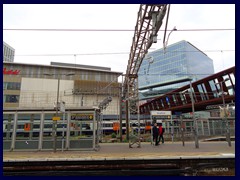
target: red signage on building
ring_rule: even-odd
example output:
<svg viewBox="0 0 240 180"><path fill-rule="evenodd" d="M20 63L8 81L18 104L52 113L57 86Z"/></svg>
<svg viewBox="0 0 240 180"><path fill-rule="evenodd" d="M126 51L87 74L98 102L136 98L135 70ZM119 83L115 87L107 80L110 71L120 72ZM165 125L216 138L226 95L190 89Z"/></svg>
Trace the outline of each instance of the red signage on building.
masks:
<svg viewBox="0 0 240 180"><path fill-rule="evenodd" d="M3 74L10 75L18 75L20 72L20 70L8 70L5 68L3 68Z"/></svg>

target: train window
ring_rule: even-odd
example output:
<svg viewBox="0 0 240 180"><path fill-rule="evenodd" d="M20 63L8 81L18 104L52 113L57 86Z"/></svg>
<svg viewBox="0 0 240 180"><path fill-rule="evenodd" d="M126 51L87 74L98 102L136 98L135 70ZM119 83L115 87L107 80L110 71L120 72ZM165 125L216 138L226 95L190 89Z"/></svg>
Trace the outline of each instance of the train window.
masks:
<svg viewBox="0 0 240 180"><path fill-rule="evenodd" d="M42 133L44 134L43 135L44 139L47 139L50 138L48 139L52 138L52 131L46 131Z"/></svg>
<svg viewBox="0 0 240 180"><path fill-rule="evenodd" d="M33 137L39 137L39 132L33 132Z"/></svg>
<svg viewBox="0 0 240 180"><path fill-rule="evenodd" d="M20 129L24 129L24 125L18 125L17 128Z"/></svg>
<svg viewBox="0 0 240 180"><path fill-rule="evenodd" d="M29 132L16 132L16 140L29 139Z"/></svg>
<svg viewBox="0 0 240 180"><path fill-rule="evenodd" d="M3 139L6 140L6 137L7 133L5 132L3 132Z"/></svg>
<svg viewBox="0 0 240 180"><path fill-rule="evenodd" d="M14 115L12 114L3 114L3 131L4 133L3 138L7 140L11 140L11 139L13 128Z"/></svg>
<svg viewBox="0 0 240 180"><path fill-rule="evenodd" d="M12 137L12 132L4 132L3 135L3 139L6 140L10 140Z"/></svg>
<svg viewBox="0 0 240 180"><path fill-rule="evenodd" d="M13 130L13 126L14 116L13 114L3 114L3 131L12 131Z"/></svg>
<svg viewBox="0 0 240 180"><path fill-rule="evenodd" d="M63 124L57 124L57 128L62 128L63 126Z"/></svg>
<svg viewBox="0 0 240 180"><path fill-rule="evenodd" d="M52 128L52 124L44 124L44 128Z"/></svg>
<svg viewBox="0 0 240 180"><path fill-rule="evenodd" d="M111 124L107 123L109 124L104 124L104 127L112 127L112 124Z"/></svg>
<svg viewBox="0 0 240 180"><path fill-rule="evenodd" d="M40 128L40 124L35 124L34 126L33 124L33 129L39 129Z"/></svg>
<svg viewBox="0 0 240 180"><path fill-rule="evenodd" d="M6 124L5 130L6 128L6 130L11 129L12 131L13 127L13 124Z"/></svg>
<svg viewBox="0 0 240 180"><path fill-rule="evenodd" d="M43 139L46 140L53 138L52 137L52 130L53 132L52 125L53 125L52 122L53 124L52 120L50 121L49 119L49 121L45 119L44 124L43 135Z"/></svg>
<svg viewBox="0 0 240 180"><path fill-rule="evenodd" d="M71 131L70 134L70 138L76 140L78 139L89 138L91 137L91 139L93 135L93 131L88 131L85 130L81 131Z"/></svg>
<svg viewBox="0 0 240 180"><path fill-rule="evenodd" d="M86 137L92 137L93 133L93 131L89 131L84 130L84 132L83 130L81 134L83 135L81 136L85 138Z"/></svg>

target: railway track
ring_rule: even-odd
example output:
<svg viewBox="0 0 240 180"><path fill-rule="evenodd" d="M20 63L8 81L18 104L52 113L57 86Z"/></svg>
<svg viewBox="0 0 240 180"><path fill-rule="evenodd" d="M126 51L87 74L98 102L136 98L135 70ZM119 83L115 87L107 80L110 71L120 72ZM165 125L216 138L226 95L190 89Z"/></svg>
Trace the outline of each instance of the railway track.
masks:
<svg viewBox="0 0 240 180"><path fill-rule="evenodd" d="M6 176L158 176L162 175L167 176L189 176L220 175L235 176L235 158L223 158L200 158L178 159L172 159L138 160L105 160L83 161L33 161L11 162L3 162L3 175Z"/></svg>

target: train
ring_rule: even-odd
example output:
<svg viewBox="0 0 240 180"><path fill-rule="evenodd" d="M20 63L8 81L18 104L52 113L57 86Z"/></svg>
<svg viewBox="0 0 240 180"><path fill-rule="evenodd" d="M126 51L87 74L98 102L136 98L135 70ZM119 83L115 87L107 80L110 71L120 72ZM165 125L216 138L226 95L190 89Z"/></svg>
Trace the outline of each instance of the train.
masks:
<svg viewBox="0 0 240 180"><path fill-rule="evenodd" d="M40 122L36 123L32 123L24 121L19 121L16 128L17 129L17 133L18 135L22 134L22 136L26 136L23 134L28 134L29 132L33 132L33 137L35 137L39 136L40 128ZM112 120L107 121L99 121L98 124L99 128L98 128L102 133L106 135L119 132L120 128L120 124L119 121L114 120ZM81 123L77 122L71 122L70 125L70 132L72 133L76 131L80 131L81 130L83 132L88 131L92 131L93 127L93 123L89 123L85 122ZM140 130L143 134L143 132L147 132L151 130L151 124L150 120L141 120L140 123ZM44 123L47 123L43 125L43 135L46 136L51 135L53 131L53 125L51 121L47 122ZM59 122L57 125L57 135L61 135L64 129L65 133L67 129L67 123L65 122L66 123ZM3 133L5 134L7 131L10 132L13 130L13 124L4 123L3 126ZM133 121L129 123L130 127L132 127L138 129L138 121ZM125 134L126 132L126 122L124 119L122 122L122 133ZM95 128L97 125L96 123Z"/></svg>
<svg viewBox="0 0 240 180"><path fill-rule="evenodd" d="M32 132L32 136L34 137L38 137L40 132L40 122L36 123L36 121L34 124L24 121L18 121L17 128L17 136L19 136L24 137L29 136L29 132ZM120 130L120 122L116 120L105 120L101 121L98 121L95 125L96 128L98 124L98 130L102 133L100 134L108 135L114 133L118 134ZM77 134L82 134L80 135L88 134L86 135L92 134L93 125L94 124L90 122L72 121L70 123L70 136L73 136ZM151 132L152 125L152 121L148 119L149 120L140 120L140 132L142 133L146 133ZM53 130L53 126L52 121L46 121L44 125L43 126L43 136L45 137L52 136ZM67 127L67 122L61 122L57 123L57 136L62 136L64 132L64 136L66 135ZM13 124L4 123L3 126L3 134L5 138L7 132L11 132L13 128ZM139 129L139 124L137 120L133 120L129 122L129 124L130 128L134 128L137 132ZM162 126L165 127L169 126L168 123L171 123L170 120L158 120L156 121L159 127L160 122L164 125ZM126 134L126 120L122 120L122 134ZM177 128L179 127L179 123L174 123L174 127Z"/></svg>
<svg viewBox="0 0 240 180"><path fill-rule="evenodd" d="M102 124L102 128L101 128L104 134L110 134L114 132L118 132L120 129L120 122L118 121L103 121ZM141 133L145 133L150 132L153 125L153 122L154 121L148 119L146 120L140 120L140 131ZM162 124L164 128L171 126L172 126L175 128L179 128L180 122L177 120L155 120L154 122L156 122L158 126L161 124ZM129 128L134 128L137 130L138 130L139 124L137 120L133 120L135 121L130 121L129 126L131 127ZM122 133L125 134L126 132L126 122L124 119L122 122Z"/></svg>
<svg viewBox="0 0 240 180"><path fill-rule="evenodd" d="M103 121L101 126L103 127L101 129L103 133L107 135L108 134L110 134L114 132L119 132L120 128L120 122L118 121ZM150 121L144 122L146 121L142 120L140 122L140 131L143 132L150 131L151 129L151 123ZM132 121L134 122L130 122L129 125L131 127L138 129L139 125L138 121ZM122 133L125 134L126 132L126 121L122 121Z"/></svg>

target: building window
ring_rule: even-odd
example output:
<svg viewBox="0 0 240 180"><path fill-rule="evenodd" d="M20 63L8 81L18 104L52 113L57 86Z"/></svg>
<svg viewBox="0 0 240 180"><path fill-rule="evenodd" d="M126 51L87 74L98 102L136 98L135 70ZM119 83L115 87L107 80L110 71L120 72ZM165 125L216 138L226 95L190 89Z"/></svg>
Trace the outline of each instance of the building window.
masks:
<svg viewBox="0 0 240 180"><path fill-rule="evenodd" d="M19 95L4 95L4 103L18 103L19 101Z"/></svg>
<svg viewBox="0 0 240 180"><path fill-rule="evenodd" d="M4 89L5 90L20 90L21 83L15 82L4 82L4 87L3 85Z"/></svg>

